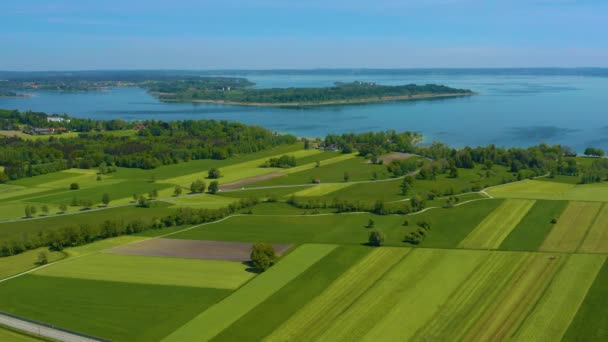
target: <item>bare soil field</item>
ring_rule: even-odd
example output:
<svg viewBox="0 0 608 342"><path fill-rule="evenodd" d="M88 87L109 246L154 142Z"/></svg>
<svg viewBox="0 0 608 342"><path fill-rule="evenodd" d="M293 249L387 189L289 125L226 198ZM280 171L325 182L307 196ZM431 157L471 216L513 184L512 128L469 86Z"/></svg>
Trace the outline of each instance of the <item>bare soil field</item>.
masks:
<svg viewBox="0 0 608 342"><path fill-rule="evenodd" d="M280 172L273 172L271 173L265 174L253 177L243 179L236 181L223 184L220 185L221 190L229 190L238 189L246 185L274 178L286 175Z"/></svg>
<svg viewBox="0 0 608 342"><path fill-rule="evenodd" d="M166 239L158 238L160 239L152 239L129 245L111 249L106 253L133 255L170 257L200 259L219 260L234 261L249 261L250 252L253 244L244 242L226 242L220 241L198 240ZM279 256L292 246L291 244L272 244Z"/></svg>

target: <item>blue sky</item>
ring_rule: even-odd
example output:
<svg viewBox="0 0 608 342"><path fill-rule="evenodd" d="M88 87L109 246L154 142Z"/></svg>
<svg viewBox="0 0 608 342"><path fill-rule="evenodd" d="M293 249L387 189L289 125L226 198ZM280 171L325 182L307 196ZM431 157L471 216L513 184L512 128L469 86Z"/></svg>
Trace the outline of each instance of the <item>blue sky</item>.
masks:
<svg viewBox="0 0 608 342"><path fill-rule="evenodd" d="M414 1L374 0L326 1L318 0L219 0L215 1L173 0L21 0L0 2L0 70L153 69L206 69L249 68L253 69L362 67L373 68L458 67L547 67L608 66L608 0L515 0L493 1L471 0L420 0Z"/></svg>

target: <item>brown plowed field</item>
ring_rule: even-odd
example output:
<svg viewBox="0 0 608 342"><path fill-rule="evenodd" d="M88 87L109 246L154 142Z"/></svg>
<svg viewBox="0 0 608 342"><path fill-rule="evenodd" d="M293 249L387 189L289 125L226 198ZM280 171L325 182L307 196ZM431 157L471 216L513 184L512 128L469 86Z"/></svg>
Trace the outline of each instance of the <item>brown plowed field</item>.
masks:
<svg viewBox="0 0 608 342"><path fill-rule="evenodd" d="M221 184L220 187L223 190L227 190L238 189L246 185L278 177L286 175L279 172L273 172L266 174L257 176L243 179L237 181Z"/></svg>
<svg viewBox="0 0 608 342"><path fill-rule="evenodd" d="M133 244L114 248L107 253L134 255L171 257L201 259L236 261L249 261L249 259L252 243L242 242L229 242L219 241L197 240L167 239L158 238L148 240ZM273 244L277 254L281 254L291 247L291 244Z"/></svg>

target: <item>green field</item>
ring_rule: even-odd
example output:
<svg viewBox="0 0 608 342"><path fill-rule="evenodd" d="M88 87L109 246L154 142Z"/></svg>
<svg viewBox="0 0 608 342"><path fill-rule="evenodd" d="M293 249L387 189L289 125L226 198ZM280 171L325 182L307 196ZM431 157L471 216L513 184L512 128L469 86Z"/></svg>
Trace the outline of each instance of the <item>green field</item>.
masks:
<svg viewBox="0 0 608 342"><path fill-rule="evenodd" d="M585 201L599 201L604 202L608 201L608 183L582 184L577 184L562 182L555 182L548 179L543 180L529 180L495 187L487 191L491 195L498 198L520 198L535 199L558 200Z"/></svg>
<svg viewBox="0 0 608 342"><path fill-rule="evenodd" d="M516 335L516 340L521 341L550 340L556 341L562 338L584 299L595 278L605 261L605 256L579 255L572 255L553 281L543 296Z"/></svg>
<svg viewBox="0 0 608 342"><path fill-rule="evenodd" d="M272 332L301 308L314 299L344 273L353 269L356 264L370 253L372 249L360 246L341 246L332 251L325 257L298 276L223 331L212 340L217 341L228 341L261 340ZM259 317L265 317L261 321Z"/></svg>
<svg viewBox="0 0 608 342"><path fill-rule="evenodd" d="M401 260L409 251L408 249L396 248L382 248L376 249L354 265L328 287L318 296L306 304L264 340L270 341L305 340L316 340L338 319L349 309L356 299L363 295L367 289L380 279L390 268Z"/></svg>
<svg viewBox="0 0 608 342"><path fill-rule="evenodd" d="M318 196L322 196L330 194L334 192L346 188L352 184L346 183L338 183L336 184L331 184L317 185L311 186L293 193L293 195L299 197Z"/></svg>
<svg viewBox="0 0 608 342"><path fill-rule="evenodd" d="M159 340L186 322L193 316L229 294L230 290L136 284L28 275L0 284L0 310L10 313L73 330L117 341L142 341Z"/></svg>
<svg viewBox="0 0 608 342"><path fill-rule="evenodd" d="M540 250L544 251L567 252L575 252L585 237L586 233L595 220L603 203L595 202L570 202L559 218L557 222L540 247Z"/></svg>
<svg viewBox="0 0 608 342"><path fill-rule="evenodd" d="M242 179L284 170L279 168L268 168L260 167L270 158L277 158L282 156L282 154L260 158L226 166L221 168L222 177L218 181L221 183L227 183ZM161 182L174 184L186 187L189 187L192 182L198 179L204 180L208 174L208 170L200 170L200 171L172 178L164 178ZM296 160L317 155L327 156L316 150L299 150L288 153L292 156L296 157Z"/></svg>
<svg viewBox="0 0 608 342"><path fill-rule="evenodd" d="M50 263L60 260L66 257L68 253L62 252L49 252L47 248L40 248L32 250L13 256L0 258L0 280L32 269L39 266L37 263L39 253L44 251L47 255L48 261Z"/></svg>
<svg viewBox="0 0 608 342"><path fill-rule="evenodd" d="M240 262L234 262L214 260L185 259L147 256L119 255L115 254L98 253L81 258L65 261L36 271L32 274L42 276L96 280L132 283L224 289L236 289L255 275L246 271L248 266Z"/></svg>
<svg viewBox="0 0 608 342"><path fill-rule="evenodd" d="M589 230L584 240L577 251L587 253L608 253L608 205L605 204L596 218Z"/></svg>
<svg viewBox="0 0 608 342"><path fill-rule="evenodd" d="M562 213L568 204L568 201L559 201L537 200L531 209L527 213L507 238L500 245L499 249L504 250L537 251L553 227L552 220L559 218Z"/></svg>
<svg viewBox="0 0 608 342"><path fill-rule="evenodd" d="M279 263L268 271L257 277L227 298L203 312L175 331L164 340L167 341L206 340L213 338L226 328L238 320L277 291L336 248L336 245L304 245L289 254Z"/></svg>
<svg viewBox="0 0 608 342"><path fill-rule="evenodd" d="M70 226L77 226L83 224L99 224L105 220L123 220L127 222L137 219L141 219L145 222L150 222L153 217L159 217L171 213L172 209L168 208L168 204L159 203L155 203L152 208L141 208L132 206L120 207L61 216L52 216L44 219L24 220L13 222L0 223L0 240L15 238L20 238L25 234L33 235L39 232L62 228Z"/></svg>
<svg viewBox="0 0 608 342"><path fill-rule="evenodd" d="M23 332L20 332L11 328L0 325L0 341L17 342L32 342L47 341L51 341L45 339L39 338L32 335L27 334Z"/></svg>
<svg viewBox="0 0 608 342"><path fill-rule="evenodd" d="M433 229L422 245L429 247L456 247L461 240L483 220L485 216L499 204L501 200L483 200L448 209L434 209L418 214L405 217L398 215L376 215L365 213L328 214L318 215L301 215L304 210L287 211L282 215L280 206L275 206L277 214L271 215L263 215L274 211L268 210L258 212L256 207L252 208L254 215L245 215L231 218L170 236L170 238L183 239L236 241L246 242L261 241L272 243L324 243L360 245L367 242L369 230L366 226L371 218L374 222L375 228L386 234L386 244L392 246L407 246L403 241L407 233L417 229L416 223L425 220L431 222ZM407 217L409 226L402 226Z"/></svg>
<svg viewBox="0 0 608 342"><path fill-rule="evenodd" d="M459 247L473 249L495 249L499 247L503 241L519 223L534 204L534 200L527 200L507 199L500 206L483 220L459 245Z"/></svg>
<svg viewBox="0 0 608 342"><path fill-rule="evenodd" d="M594 281L577 313L564 336L563 341L604 341L608 339L608 306L605 301L608 295L608 262L605 262Z"/></svg>

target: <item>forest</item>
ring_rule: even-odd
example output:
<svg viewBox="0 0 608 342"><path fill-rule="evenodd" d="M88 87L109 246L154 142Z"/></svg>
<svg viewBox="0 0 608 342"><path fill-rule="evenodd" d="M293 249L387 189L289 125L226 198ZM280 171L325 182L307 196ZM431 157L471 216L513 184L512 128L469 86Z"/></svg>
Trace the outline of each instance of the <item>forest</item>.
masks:
<svg viewBox="0 0 608 342"><path fill-rule="evenodd" d="M49 173L72 167L87 169L97 167L102 163L131 168L151 169L161 165L172 164L199 159L225 159L236 154L251 153L279 145L295 143L296 138L290 135L278 135L264 128L226 121L204 120L195 121L191 120L166 122L150 120L137 123L139 129L135 135L118 137L96 130L102 127L106 132L131 128L135 124L122 121L107 122L86 120L81 124L79 119L71 119L65 125L90 128L87 130L80 130L77 136L64 137L55 134L45 139L26 139L4 136L0 138L0 165L4 166L4 171L0 175L0 180L16 179ZM46 114L42 120L43 113L24 113L5 111L0 113L0 124L3 128L20 122L30 124L64 124L46 122Z"/></svg>

